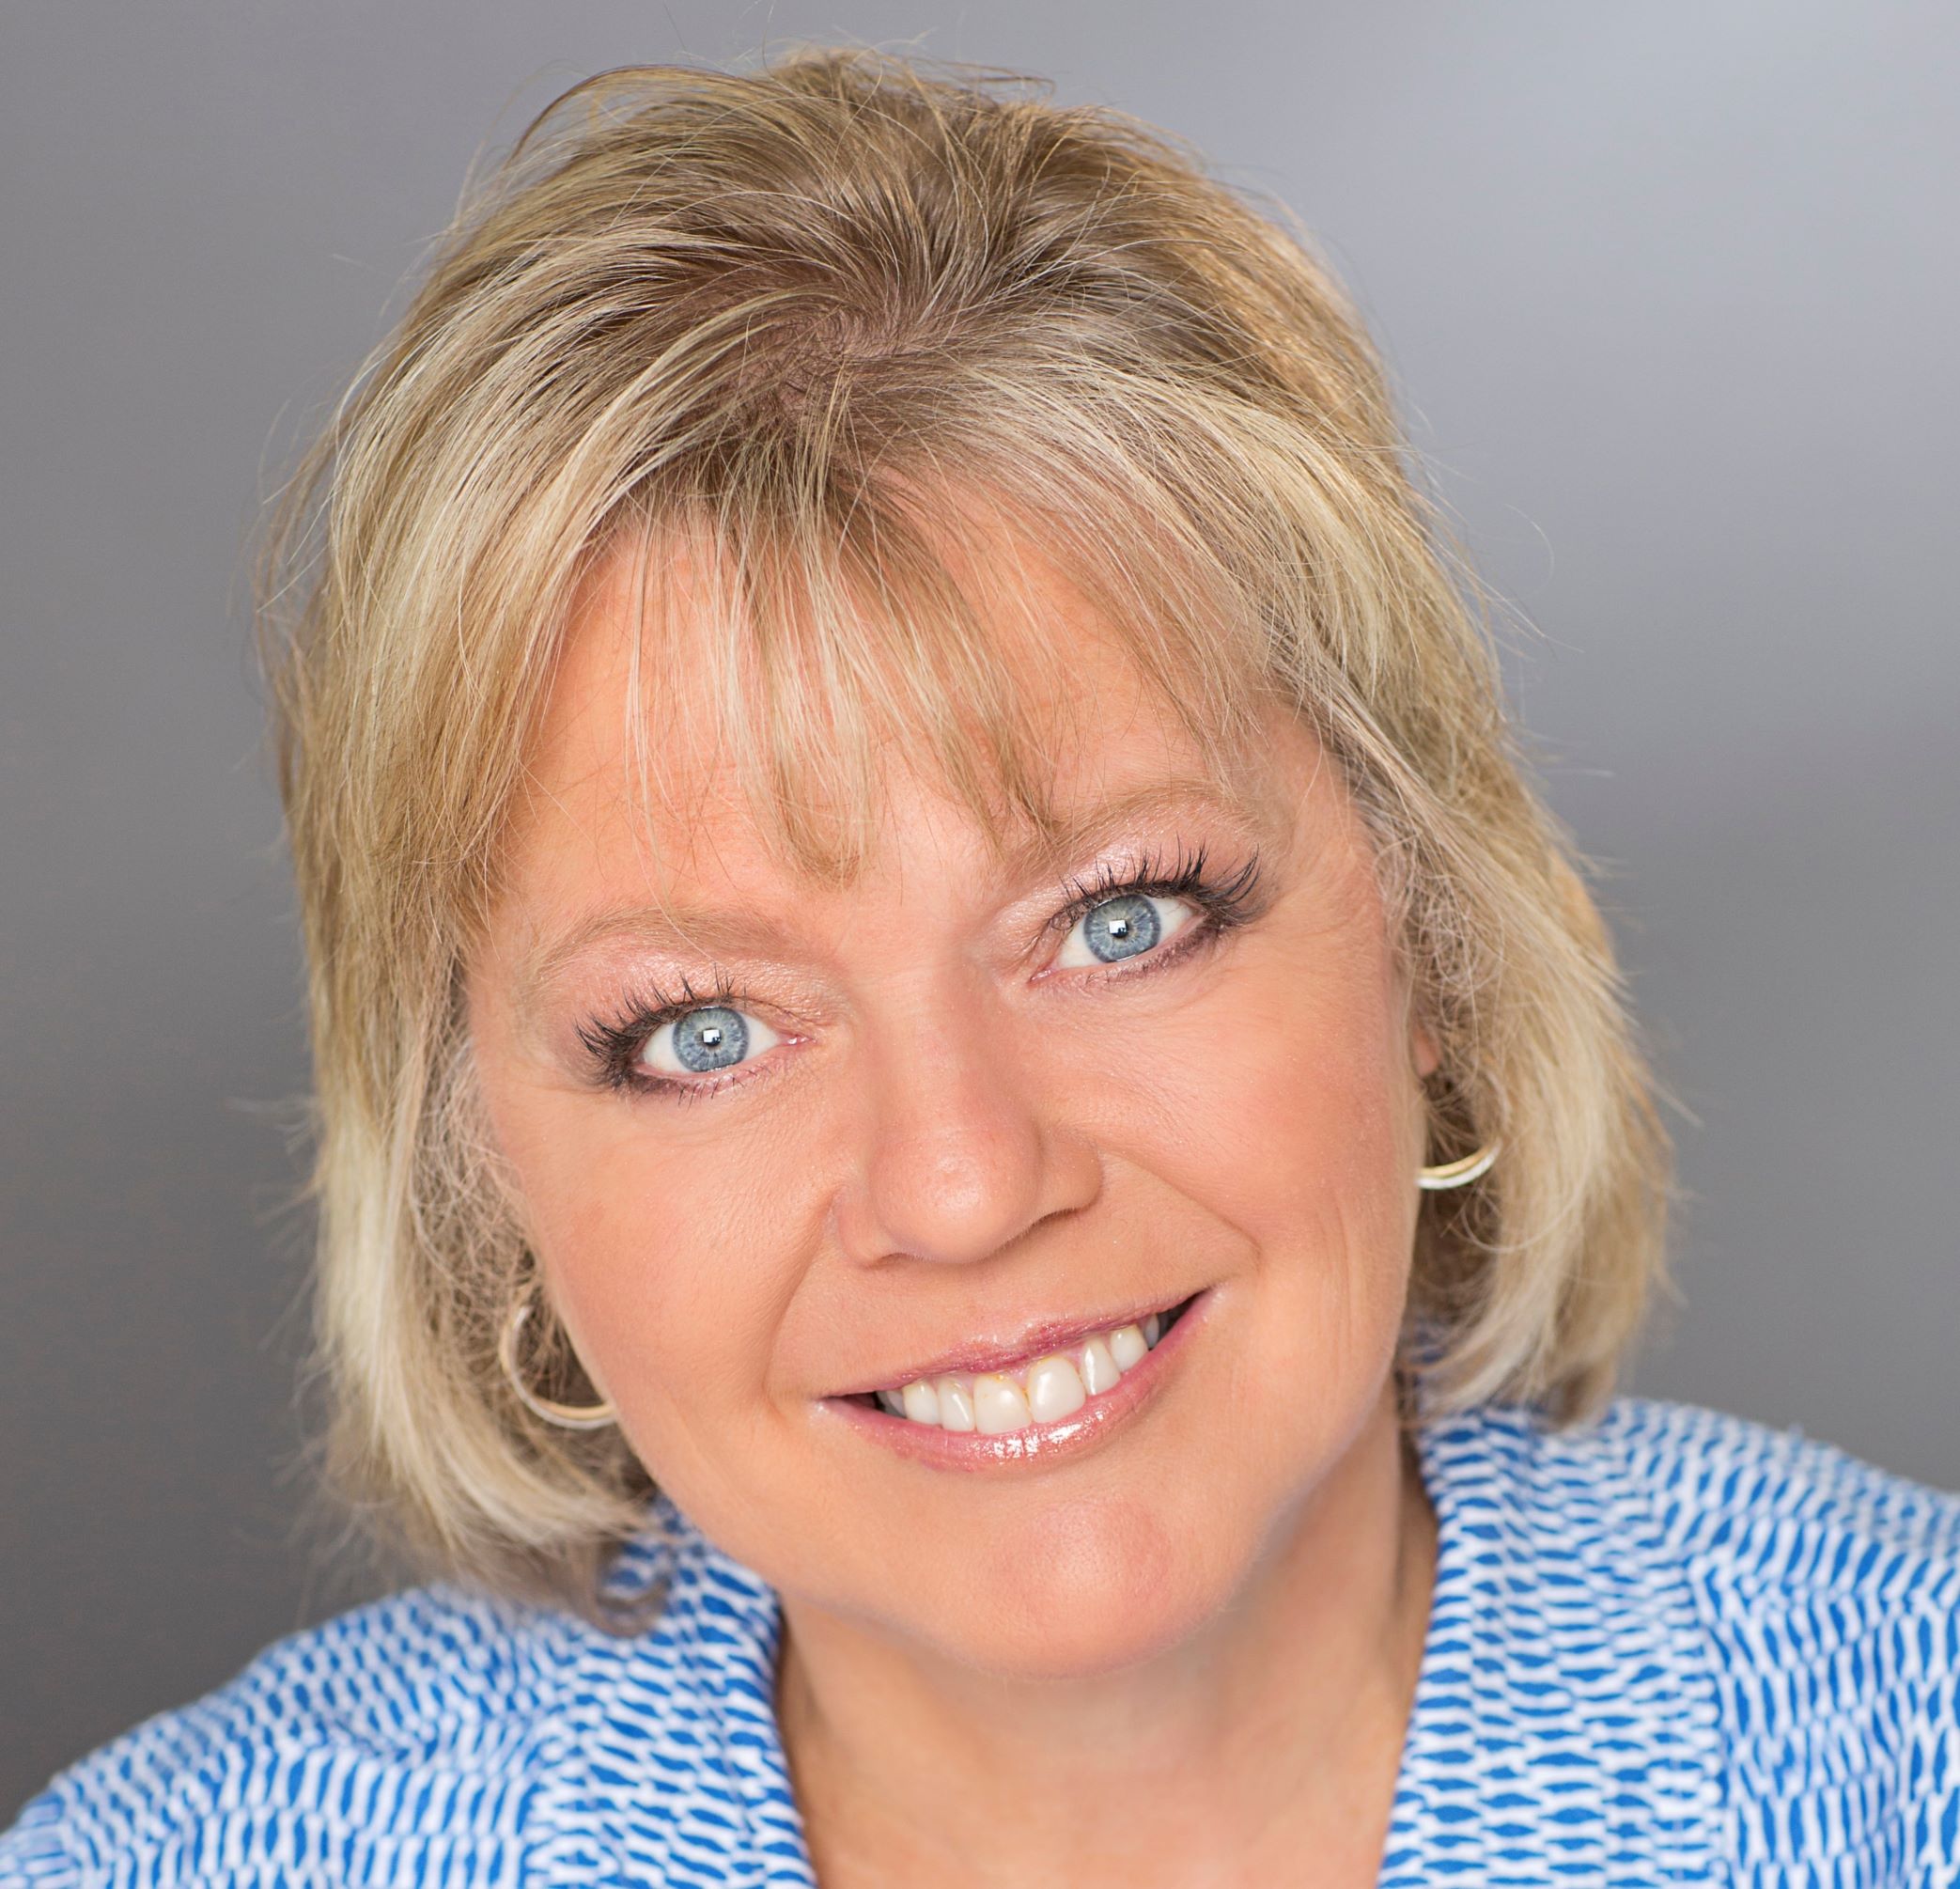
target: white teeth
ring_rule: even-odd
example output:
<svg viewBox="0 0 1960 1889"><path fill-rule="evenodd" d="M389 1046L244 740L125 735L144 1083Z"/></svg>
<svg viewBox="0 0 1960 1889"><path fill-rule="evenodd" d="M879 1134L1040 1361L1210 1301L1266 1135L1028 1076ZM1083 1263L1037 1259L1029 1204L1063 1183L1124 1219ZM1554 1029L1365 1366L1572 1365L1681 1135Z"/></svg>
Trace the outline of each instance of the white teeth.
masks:
<svg viewBox="0 0 1960 1889"><path fill-rule="evenodd" d="M982 1373L974 1378L973 1403L976 1428L982 1434L1003 1434L1025 1428L1032 1421L1028 1402L1020 1387L1012 1378L1001 1373Z"/></svg>
<svg viewBox="0 0 1960 1889"><path fill-rule="evenodd" d="M1113 1388L1121 1374L1106 1342L1101 1337L1093 1338L1084 1346L1081 1356L1081 1381L1086 1394L1093 1396Z"/></svg>
<svg viewBox="0 0 1960 1889"><path fill-rule="evenodd" d="M971 1384L964 1380L948 1376L938 1379L936 1385L941 1427L950 1431L970 1432L976 1428L974 1402Z"/></svg>
<svg viewBox="0 0 1960 1889"><path fill-rule="evenodd" d="M1034 1423L1053 1422L1081 1408L1087 1397L1082 1381L1067 1357L1047 1356L1027 1367L1027 1407Z"/></svg>
<svg viewBox="0 0 1960 1889"><path fill-rule="evenodd" d="M1036 1424L1052 1424L1081 1410L1089 1399L1108 1393L1157 1346L1167 1330L1162 1315L1153 1313L1142 1320L1092 1335L1066 1352L1047 1353L1021 1367L978 1374L950 1373L875 1393L879 1405L889 1413L911 1422L963 1433L1004 1434Z"/></svg>

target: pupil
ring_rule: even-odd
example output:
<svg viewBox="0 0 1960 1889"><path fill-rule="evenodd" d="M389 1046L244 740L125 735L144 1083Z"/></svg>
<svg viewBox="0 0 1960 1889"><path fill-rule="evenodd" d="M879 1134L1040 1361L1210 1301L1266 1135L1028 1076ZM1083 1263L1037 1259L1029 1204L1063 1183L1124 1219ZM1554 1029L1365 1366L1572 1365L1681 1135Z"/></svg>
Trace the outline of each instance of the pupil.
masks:
<svg viewBox="0 0 1960 1889"><path fill-rule="evenodd" d="M1101 961L1114 961L1150 949L1159 939L1161 928L1150 898L1142 895L1129 894L1106 901L1091 909L1085 919L1085 933L1091 949Z"/></svg>
<svg viewBox="0 0 1960 1889"><path fill-rule="evenodd" d="M738 1011L720 1006L689 1012L674 1023L674 1044L677 1056L687 1069L698 1073L710 1072L738 1063L746 1052L747 1030Z"/></svg>

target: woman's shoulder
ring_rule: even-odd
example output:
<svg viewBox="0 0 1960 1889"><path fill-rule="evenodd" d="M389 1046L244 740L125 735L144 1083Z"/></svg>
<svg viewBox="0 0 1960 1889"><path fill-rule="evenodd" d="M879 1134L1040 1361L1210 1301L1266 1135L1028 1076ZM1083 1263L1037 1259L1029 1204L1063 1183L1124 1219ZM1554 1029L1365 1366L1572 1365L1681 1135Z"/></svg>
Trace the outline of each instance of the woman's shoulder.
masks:
<svg viewBox="0 0 1960 1889"><path fill-rule="evenodd" d="M194 1702L155 1714L68 1767L27 1804L11 1831L0 1835L0 1884L247 1882L277 1858L298 1881L506 1881L513 1823L509 1787L528 1774L537 1740L548 1734L581 1624L568 1615L509 1603L439 1582L349 1610L266 1647L228 1681ZM353 1851L383 1840L398 1851L395 1868L378 1872Z"/></svg>
<svg viewBox="0 0 1960 1889"><path fill-rule="evenodd" d="M1458 1603L1500 1684L1532 1696L1504 1703L1522 1723L1545 1684L1585 1699L1633 1750L1660 1754L1706 1790L1724 1832L1719 1844L1745 1880L1778 1880L1776 1868L1818 1852L1860 1860L1877 1873L1843 1879L1917 1882L1960 1861L1960 1498L1880 1469L1814 1439L1690 1406L1624 1397L1589 1423L1561 1428L1524 1409L1489 1410L1439 1423L1423 1446Z"/></svg>
<svg viewBox="0 0 1960 1889"><path fill-rule="evenodd" d="M573 1614L437 1583L393 1595L278 1641L205 1699L156 1715L57 1774L0 1839L0 1889L346 1889L399 1883L589 1885L595 1881L808 1881L790 1784L774 1733L771 1678L781 1620L773 1589L710 1544L664 1497L656 1497L644 1531L614 1556L603 1591L624 1618L615 1633Z"/></svg>
<svg viewBox="0 0 1960 1889"><path fill-rule="evenodd" d="M1890 1473L1795 1429L1780 1429L1716 1411L1651 1399L1622 1397L1590 1423L1560 1428L1524 1411L1490 1413L1485 1426L1486 1446L1512 1464L1519 1483L1574 1512L1626 1523L1626 1507L1637 1510L1640 1533L1712 1588L1759 1606L1771 1594L1822 1602L1862 1597L1880 1601L1953 1607L1960 1595L1960 1497Z"/></svg>
<svg viewBox="0 0 1960 1889"><path fill-rule="evenodd" d="M628 1868L625 1854L692 1842L702 1855L754 1830L773 1838L787 1788L769 1775L729 1784L730 1754L759 1736L775 1629L774 1597L661 1503L656 1525L617 1558L607 1590L616 1600L657 1585L665 1603L643 1631L612 1634L566 1610L504 1600L442 1581L391 1595L276 1641L209 1695L149 1718L58 1773L0 1836L0 1889L80 1889L80 1885L350 1885L440 1882L460 1889L521 1881L587 1882Z"/></svg>
<svg viewBox="0 0 1960 1889"><path fill-rule="evenodd" d="M1489 1409L1441 1422L1424 1449L1433 1477L1470 1525L1486 1524L1518 1555L1616 1575L1635 1567L1688 1584L1709 1630L1761 1638L1749 1651L1764 1665L1786 1664L1810 1644L1835 1645L1859 1613L1893 1628L1908 1620L1922 1628L1896 1650L1901 1667L1917 1663L1929 1674L1960 1672L1960 1497L1872 1465L1828 1444L1711 1410L1645 1398L1621 1397L1586 1424L1557 1426L1525 1407Z"/></svg>

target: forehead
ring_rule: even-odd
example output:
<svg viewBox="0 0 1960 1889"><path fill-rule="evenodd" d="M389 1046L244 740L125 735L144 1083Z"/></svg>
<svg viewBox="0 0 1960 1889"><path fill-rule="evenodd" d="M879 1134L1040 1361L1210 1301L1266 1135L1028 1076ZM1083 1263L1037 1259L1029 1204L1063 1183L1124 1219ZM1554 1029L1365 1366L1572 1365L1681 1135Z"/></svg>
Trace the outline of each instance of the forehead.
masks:
<svg viewBox="0 0 1960 1889"><path fill-rule="evenodd" d="M1286 749L1313 743L1294 717L1268 710L1264 741L1206 742L1181 703L1137 659L1134 626L1116 619L1026 539L1006 537L957 553L962 581L990 550L983 581L970 582L964 620L947 621L942 599L890 599L865 609L841 596L776 598L774 621L712 543L681 534L634 533L597 559L576 592L528 764L532 813L546 805L611 843L630 846L661 883L696 878L732 858L786 874L848 882L889 846L894 803L933 804L919 830L957 834L1012 871L1063 857L1107 817L1205 804L1268 822L1286 803ZM928 646L960 640L985 646L952 652ZM526 823L521 811L509 839L521 848Z"/></svg>

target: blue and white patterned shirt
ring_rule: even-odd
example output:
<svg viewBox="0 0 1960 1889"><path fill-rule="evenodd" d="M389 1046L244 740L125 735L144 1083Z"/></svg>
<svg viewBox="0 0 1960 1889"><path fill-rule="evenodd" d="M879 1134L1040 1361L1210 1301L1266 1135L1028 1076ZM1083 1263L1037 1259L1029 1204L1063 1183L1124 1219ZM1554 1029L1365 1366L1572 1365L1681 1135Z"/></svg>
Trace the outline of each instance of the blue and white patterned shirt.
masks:
<svg viewBox="0 0 1960 1889"><path fill-rule="evenodd" d="M1440 1522L1437 1586L1380 1881L1385 1884L1915 1886L1960 1883L1960 1501L1888 1475L1820 1444L1695 1409L1626 1399L1582 1431L1548 1431L1523 1410L1489 1410L1427 1426L1419 1435L1423 1474ZM635 1638L610 1637L560 1612L491 1600L440 1583L397 1595L278 1642L215 1694L143 1724L57 1776L0 1840L4 1889L414 1885L464 1889L594 1889L594 1885L814 1884L770 1699L780 1617L772 1590L712 1547L662 1498L614 1581L669 1576L670 1600L657 1627Z"/></svg>

